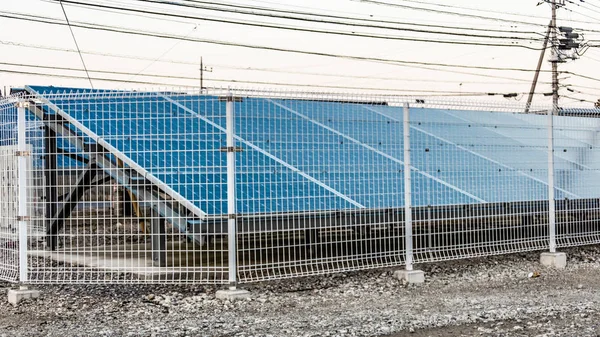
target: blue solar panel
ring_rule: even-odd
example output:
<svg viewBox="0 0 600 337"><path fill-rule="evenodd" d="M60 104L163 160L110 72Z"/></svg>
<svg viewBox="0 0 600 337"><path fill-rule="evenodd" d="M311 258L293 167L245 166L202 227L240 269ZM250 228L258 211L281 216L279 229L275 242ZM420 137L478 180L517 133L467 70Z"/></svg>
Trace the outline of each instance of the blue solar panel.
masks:
<svg viewBox="0 0 600 337"><path fill-rule="evenodd" d="M236 155L238 213L291 212L359 208L400 207L404 205L403 140L402 107L332 102L255 98L245 98L234 103L237 145L244 150ZM488 112L429 109L411 109L411 151L413 202L415 206L538 200L547 199L547 159L544 116L527 116ZM225 117L226 103L213 96L180 95L172 93L139 95L89 96L62 100L49 94L66 91L61 88L33 87L32 89L48 97L67 114L186 199L208 214L226 214L226 154L219 149L225 145ZM587 179L597 174L592 170L577 178L559 174L577 169L578 161L572 154L556 154L558 198L597 195L595 191L576 186L586 186L580 179ZM587 144L574 136L561 138L556 145L571 149L580 149ZM72 92L102 92L89 90L77 91Z"/></svg>
<svg viewBox="0 0 600 337"><path fill-rule="evenodd" d="M303 116L308 119L307 123L314 125L321 125L330 130L328 134L335 134L346 145L344 149L324 155L335 162L330 165L325 162L325 167L344 164L339 170L359 173L349 181L347 176L330 179L323 177L324 181L329 182L338 190L369 207L399 207L404 205L403 170L403 125L400 121L391 119L364 107L365 105L329 102L273 100L273 103L284 106L290 110L293 116ZM413 204L417 206L471 203L477 201L467 194L421 173L413 172L411 176L413 184ZM320 161L307 161L306 167L321 167ZM336 158L334 153L340 153L350 158ZM323 145L317 143L312 151L318 151ZM320 133L326 132L320 129Z"/></svg>
<svg viewBox="0 0 600 337"><path fill-rule="evenodd" d="M126 97L110 98L82 97L78 99L61 100L49 94L65 91L59 88L46 88L32 87L36 91L48 95L59 108L149 172L176 192L208 214L226 214L226 155L219 150L225 143L225 134L218 126L224 122L225 104L216 102L210 112L216 123L209 123L170 101L159 96L148 97L144 100ZM238 213L260 213L352 208L356 206L325 188L261 152L248 148L237 156L238 168ZM252 164L253 172L242 169L248 162ZM217 102L216 97L206 99Z"/></svg>
<svg viewBox="0 0 600 337"><path fill-rule="evenodd" d="M419 126L451 141L469 145L470 150L504 166L518 171L520 175L546 183L548 174L547 169L548 164L547 149L548 117L544 115L507 113L476 111L450 111L446 110L422 111L428 109L415 109L414 113L429 116L435 115L435 121L443 119L445 125L426 122ZM600 176L594 167L587 167L584 158L588 156L591 158L599 149L584 141L585 136L583 132L598 123L595 119L555 116L554 155L556 194L557 199L598 197L595 187L591 189L590 182L598 181ZM547 198L546 193L529 195L525 200L532 200L540 196ZM568 133L562 129L573 129L573 124L580 124L576 131ZM424 117L418 116L410 117L417 120ZM513 185L516 190L520 185Z"/></svg>
<svg viewBox="0 0 600 337"><path fill-rule="evenodd" d="M411 113L411 143L412 165L487 202L531 200L541 200L547 197L547 185L543 182L548 174L543 171L547 166L546 156L541 167L533 167L535 173L530 175L532 167L528 167L525 174L525 168L513 165L512 163L521 164L525 162L513 150L521 145L512 139L498 134L463 118L455 117L445 110L412 108ZM371 108L391 118L398 118L398 108L386 107ZM531 148L525 150L531 153Z"/></svg>

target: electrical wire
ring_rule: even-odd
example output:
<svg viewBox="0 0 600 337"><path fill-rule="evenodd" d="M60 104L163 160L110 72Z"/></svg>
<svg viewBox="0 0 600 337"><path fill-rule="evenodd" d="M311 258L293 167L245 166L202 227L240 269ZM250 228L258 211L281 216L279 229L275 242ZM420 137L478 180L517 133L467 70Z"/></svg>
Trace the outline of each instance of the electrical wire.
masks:
<svg viewBox="0 0 600 337"><path fill-rule="evenodd" d="M153 32L136 30L130 30L120 27L85 23L75 24L71 23L72 26L85 29L96 30L134 35L145 36L166 39L171 39L236 47L291 53L327 57L338 58L361 61L368 61L399 65L403 64L417 66L434 66L454 68L460 68L484 70L503 71L534 72L536 70L520 68L512 68L490 67L424 62L397 60L391 59L352 55L347 55L313 51L266 46L247 44L234 42L215 40L196 38ZM27 17L21 17L4 14L0 14L0 17L56 25L65 25L65 23L50 19L37 17L30 15Z"/></svg>
<svg viewBox="0 0 600 337"><path fill-rule="evenodd" d="M149 14L166 17L171 17L205 21L228 24L293 31L345 36L375 39L406 41L432 43L456 44L482 46L511 47L519 47L531 49L536 49L525 45L515 44L491 43L460 40L435 40L423 38L395 36L389 35L379 35L355 32L337 31L326 29L322 29L293 26L286 26L279 24L275 24L220 18L212 18L198 15L170 13L163 11L111 6L97 3L88 3L79 1L63 0L59 0L68 4L74 4L92 8L101 9L120 10L126 12ZM403 31L411 32L460 36L465 37L472 37L492 39L501 39L505 40L509 39L530 41L540 41L541 39L526 38L520 37L500 37L496 36L446 32L436 32L418 29L402 28ZM171 5L176 5L176 3L171 3ZM139 0L142 1L151 1L149 0Z"/></svg>
<svg viewBox="0 0 600 337"><path fill-rule="evenodd" d="M476 8L459 6L444 4L421 1L413 0L404 0L404 2L409 2L422 4L427 5L458 9L481 12L490 13L503 14L507 15L525 17L530 18L534 18L547 20L547 17L537 16L528 15L520 13L503 11L499 11L480 9ZM563 21L570 21L574 22L581 23L597 24L597 22L583 21L579 20L567 19L560 19ZM565 0L580 7L585 8L585 6L579 4L569 0ZM586 4L590 4L587 1Z"/></svg>
<svg viewBox="0 0 600 337"><path fill-rule="evenodd" d="M295 10L301 9L304 10L317 10L327 12L356 15L367 15L363 9L360 13L335 10L331 9L309 7L305 6L292 5L280 2L269 1L259 0L249 0L252 2L256 2L265 4L269 4L267 8L272 8L276 6L282 6L292 8ZM435 20L431 18L426 18L418 20L421 22L432 22L440 24L456 24L456 21L449 21ZM389 16L389 11L386 11L386 15L368 15L371 17L383 18L395 20L401 20L406 19L405 17ZM480 26L489 26L492 24L483 22L477 25ZM193 2L200 1L202 0L179 0L182 1L188 1ZM357 0L352 0L358 2ZM547 20L546 18L543 19Z"/></svg>
<svg viewBox="0 0 600 337"><path fill-rule="evenodd" d="M77 49L80 58L84 69L89 80L90 85L93 90L94 87L91 78L89 78L89 74L82 54L81 53L80 49L72 27L69 21L66 11L62 2L63 1L60 1L60 5L65 18L66 22L68 26L75 45Z"/></svg>
<svg viewBox="0 0 600 337"><path fill-rule="evenodd" d="M596 9L592 8L591 9L588 5L590 4L582 4L576 3L572 1L568 0L566 0L567 2L572 3L573 3L579 7L585 10L593 12L597 14L600 14L600 11Z"/></svg>
<svg viewBox="0 0 600 337"><path fill-rule="evenodd" d="M142 14L138 14L132 13L131 16L148 19L155 20L162 20L162 19L155 17L157 16ZM182 20L170 19L169 22L172 22L182 24L191 25L195 25L189 22L190 21ZM113 10L106 10L107 13L118 14L122 14L121 11ZM39 1L48 3L55 4L57 0L39 0ZM78 7L83 8L83 6L69 5L72 7Z"/></svg>
<svg viewBox="0 0 600 337"><path fill-rule="evenodd" d="M590 16L569 8L563 7L561 8L567 11L571 12L584 17L596 20L599 20L596 17Z"/></svg>
<svg viewBox="0 0 600 337"><path fill-rule="evenodd" d="M128 79L131 79L142 74L145 71L160 60L162 58L174 49L178 44L182 42L181 40L177 40L171 47L164 51L161 55L156 58L151 60L152 61L134 75L133 75ZM191 35L197 28L197 26L196 26L185 36L187 37Z"/></svg>
<svg viewBox="0 0 600 337"><path fill-rule="evenodd" d="M576 98L570 96L564 95L560 97L573 100L580 102L590 103L595 104L596 102L584 99Z"/></svg>
<svg viewBox="0 0 600 337"><path fill-rule="evenodd" d="M580 85L568 84L562 84L561 87L567 88L567 91L569 88L573 88L586 89L592 91L594 91L600 93L600 88L596 87L592 87ZM598 95L596 94L586 93L588 94L593 96L594 95Z"/></svg>
<svg viewBox="0 0 600 337"><path fill-rule="evenodd" d="M595 5L592 3L588 1L587 1L584 3L588 6L590 6L594 8L600 9L600 6L599 5Z"/></svg>
<svg viewBox="0 0 600 337"><path fill-rule="evenodd" d="M420 11L431 12L439 14L444 14L477 19L492 21L496 21L509 23L513 23L531 26L547 27L547 25L525 21L506 19L496 17L468 14L449 11L405 5L397 3L392 3L380 1L372 0L356 0L361 2L374 4L383 6L394 7L409 9ZM592 32L600 32L600 30L589 29L579 28L575 28L581 30L586 30ZM576 20L571 20L575 22L582 23L582 21ZM597 22L587 22L585 23L598 24ZM587 16L595 20L598 18ZM568 9L566 10L573 11Z"/></svg>
<svg viewBox="0 0 600 337"><path fill-rule="evenodd" d="M128 72L119 71L103 70L89 70L89 72L94 73L110 74L121 75L130 75L150 77L154 77L171 79L190 80L197 80L197 77L183 76L168 75L162 74L148 73ZM6 66L27 67L46 69L52 70L53 69L57 70L74 71L84 71L81 69L68 67L33 64L20 63L6 62L0 62L0 65ZM387 78L387 80L396 80L391 78ZM468 83L467 81L461 81L461 83ZM370 77L365 77L363 78L370 79ZM450 83L456 83L455 81Z"/></svg>
<svg viewBox="0 0 600 337"><path fill-rule="evenodd" d="M569 71L561 71L560 73L573 75L574 76L590 80L595 81L596 81L600 82L600 78L596 78L585 75L580 74Z"/></svg>
<svg viewBox="0 0 600 337"><path fill-rule="evenodd" d="M400 30L408 30L405 28L382 26L381 23L397 25L405 25L425 27L474 31L496 32L507 33L544 35L540 32L528 31L502 30L485 29L474 27L461 27L444 25L430 25L411 22L404 22L361 18L335 15L326 15L318 13L302 12L282 10L273 8L264 8L253 6L248 6L235 4L219 3L209 1L191 0L182 0L184 1L195 4L195 7L185 3L177 3L161 0L135 0L139 2L161 4L166 4L174 6L179 6L192 7L198 9L249 15L273 18L304 21L320 23L338 24L359 27ZM359 24L352 22L345 22L325 20L317 20L305 17L297 17L298 14L306 16L310 16L331 19L335 19L366 22L371 24ZM210 7L197 5L197 4L208 5L215 5L220 7ZM236 10L227 9L228 7L238 9ZM265 13L255 12L261 11Z"/></svg>
<svg viewBox="0 0 600 337"><path fill-rule="evenodd" d="M506 11L502 11L488 10L477 8L460 6L445 4L435 3L423 1L409 0L403 0L403 2L416 3L421 5L425 5L456 9L472 11L501 14L515 16L531 18L537 18L547 20L546 17L526 15L527 14Z"/></svg>
<svg viewBox="0 0 600 337"><path fill-rule="evenodd" d="M292 87L298 87L338 89L360 90L364 90L388 92L405 92L425 94L429 96L481 96L504 95L501 93L475 92L440 91L430 90L400 89L394 88L373 88L342 86L331 86L308 84L286 83L241 80L225 79L207 79L207 81L230 83L258 84L263 85L270 85ZM197 85L185 85L163 82L132 80L128 80L100 77L91 77L93 80L118 83L142 84L191 88L197 88ZM8 73L26 75L63 78L78 79L88 79L84 76L64 74L54 74L50 73L26 71L10 69L4 69L0 68L0 73ZM395 94L398 96L404 96L401 94ZM114 72L116 75L120 72ZM80 68L78 71L82 71Z"/></svg>
<svg viewBox="0 0 600 337"><path fill-rule="evenodd" d="M510 23L514 23L531 26L546 27L542 24L525 21L486 16L481 15L469 14L443 10L420 7L410 5L406 5L399 3L391 3L382 1L370 0L359 0L360 2L367 3L384 6L402 8L421 11L458 16L484 20Z"/></svg>
<svg viewBox="0 0 600 337"><path fill-rule="evenodd" d="M584 57L589 60L596 62L600 62L600 59L598 59L589 55L590 54L585 54Z"/></svg>
<svg viewBox="0 0 600 337"><path fill-rule="evenodd" d="M368 87L360 86L361 87L331 85L309 84L287 83L267 81L255 81L230 79L209 78L208 81L228 83L239 83L298 87L314 87L332 89L346 89L359 90L382 91L398 91L407 92L426 93L477 94L490 96L493 95L505 95L502 93L478 92L448 91L411 89L391 88ZM52 70L75 71L79 72L83 71L82 69L66 67L45 65L17 63L0 62L1 66L22 67L31 68ZM176 85L163 82L149 81L133 81L129 79L120 79L100 78L96 77L93 79L98 79L104 81L113 81L123 83L137 83L163 85ZM139 74L139 76L181 80L188 80L197 81L197 78L193 77L180 76L156 74ZM138 74L130 72L101 70L88 70L93 73L112 75L138 75ZM34 73L38 74L58 77L75 78L86 78L84 77L68 74ZM0 72L14 72L28 74L32 72L10 69L5 69Z"/></svg>
<svg viewBox="0 0 600 337"><path fill-rule="evenodd" d="M569 3L577 6L583 9L600 14L600 11L594 10L596 9L589 8L585 6L575 2L571 0L564 0Z"/></svg>
<svg viewBox="0 0 600 337"><path fill-rule="evenodd" d="M361 76L345 74L336 74L317 72L293 71L274 68L250 67L226 65L212 63L213 67L246 71L266 72L305 75L343 78L364 79L398 81L423 82L449 83L494 84L514 84L510 82L499 83L501 82L459 80L451 81L435 79L429 80L421 80L393 77ZM198 66L198 62L193 62L169 59L158 59L149 57L89 51L80 51L84 54L123 59L153 61L171 64ZM416 68L440 72L456 73L457 74L482 77L507 80L514 82L530 82L530 79L522 79L518 78L457 71L453 71L446 69L435 69L426 67L410 66ZM65 52L76 53L76 50L39 45L34 45L26 44L10 41L4 41L0 40L0 44L11 46ZM403 65L395 65L393 66L410 67ZM542 81L537 83L551 84Z"/></svg>

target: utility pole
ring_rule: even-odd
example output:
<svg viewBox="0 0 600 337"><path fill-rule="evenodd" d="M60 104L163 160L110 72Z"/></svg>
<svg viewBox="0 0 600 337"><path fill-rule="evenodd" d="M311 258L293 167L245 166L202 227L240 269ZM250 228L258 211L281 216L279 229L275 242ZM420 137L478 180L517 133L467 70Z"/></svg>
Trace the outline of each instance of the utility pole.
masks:
<svg viewBox="0 0 600 337"><path fill-rule="evenodd" d="M529 94L525 112L529 112L535 91L544 55L549 41L551 41L551 55L549 60L552 66L552 86L553 106L558 110L559 95L558 63L564 63L567 59L576 60L581 54L580 48L582 48L583 38L579 33L574 32L573 28L564 26L558 27L557 22L557 9L561 7L565 6L565 0L544 0L541 4L545 2L551 4L552 16L544 41L544 46L542 49L537 68ZM583 48L587 47L584 43Z"/></svg>
<svg viewBox="0 0 600 337"><path fill-rule="evenodd" d="M544 42L538 62L536 72L530 90L526 107L525 113L528 113L530 109L535 91L539 77L540 72L541 68L544 58L549 39L552 28L552 20L549 24L546 34Z"/></svg>
<svg viewBox="0 0 600 337"><path fill-rule="evenodd" d="M551 4L551 20L547 30L543 46L536 71L529 94L525 112L529 112L531 106L544 56L549 40L551 43L551 55L549 59L552 67L552 86L553 106L558 108L559 98L558 62L565 62L558 49L568 50L571 45L576 43L571 39L569 42L562 38L560 45L557 34L557 10L560 6L564 6L565 0L544 0L544 2Z"/></svg>
<svg viewBox="0 0 600 337"><path fill-rule="evenodd" d="M557 39L557 31L556 33L557 25L556 14L558 3L557 5L557 0L552 0L551 4L552 10L551 31L552 49L551 51L552 55L551 59L552 67L552 82L553 102L553 106L557 109L559 102L559 97L558 92L559 88L558 75L558 67L559 57L557 49L558 48Z"/></svg>
<svg viewBox="0 0 600 337"><path fill-rule="evenodd" d="M203 80L203 75L205 71L207 72L211 72L213 71L212 67L205 67L203 64L203 59L201 56L200 61L200 89L201 93L204 89Z"/></svg>

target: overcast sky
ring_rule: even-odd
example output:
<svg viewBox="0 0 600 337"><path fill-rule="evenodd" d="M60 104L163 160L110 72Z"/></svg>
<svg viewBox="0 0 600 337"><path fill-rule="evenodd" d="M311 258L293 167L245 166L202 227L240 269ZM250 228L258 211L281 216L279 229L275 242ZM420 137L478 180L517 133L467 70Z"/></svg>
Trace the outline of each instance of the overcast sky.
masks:
<svg viewBox="0 0 600 337"><path fill-rule="evenodd" d="M524 71L463 68L452 65L492 68L535 69L550 15L550 6L534 0L485 1L445 0L402 1L382 0L367 2L344 0L265 1L235 0L215 3L260 7L266 10L220 7L263 14L252 15L178 6L172 4L162 5L140 0L76 0L114 7L126 7L135 11L84 7L71 3L63 3L69 20L73 25L96 24L106 28L182 37L197 41L185 41L73 27L73 31L95 88L147 88L159 83L169 86L199 86L199 57L212 72L205 72L205 86L239 86L257 88L271 88L293 83L300 90L370 92L405 95L446 96L518 93L516 100L525 101L534 73ZM64 22L64 15L58 2L37 0L0 0L2 15L28 14L25 21L0 17L0 87L30 84L81 87L90 87L88 79L26 74L36 73L85 77L81 60L68 27L30 21L30 19ZM600 48L590 48L580 59L561 64L559 70L589 77L560 74L562 103L589 106L600 97ZM600 0L571 4L558 12L558 25L580 28L587 41L600 40ZM367 19L372 21L353 21L364 25L387 26L394 29L363 27L276 18L264 14L284 15L339 22L348 20L292 12ZM544 61L537 93L551 93L550 63ZM213 21L142 14L139 10L197 17ZM172 2L196 6L215 7L210 0L200 2L177 0ZM329 55L317 55L261 49L255 47L269 47ZM549 102L550 98L536 94L535 102ZM470 99L506 99L499 96L470 97ZM498 44L507 46L485 46L472 44ZM284 14L272 10L286 10L293 14ZM381 3L395 3L405 7L385 5ZM115 79L126 82L113 82L100 79ZM153 77L148 74L176 77ZM330 56L351 56L355 59ZM577 102L573 99L582 99L589 102Z"/></svg>

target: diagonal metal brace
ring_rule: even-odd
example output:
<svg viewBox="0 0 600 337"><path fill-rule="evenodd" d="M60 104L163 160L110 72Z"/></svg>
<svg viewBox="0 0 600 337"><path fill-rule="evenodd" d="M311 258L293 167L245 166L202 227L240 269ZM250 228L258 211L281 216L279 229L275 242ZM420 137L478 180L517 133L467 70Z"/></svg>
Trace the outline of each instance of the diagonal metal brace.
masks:
<svg viewBox="0 0 600 337"><path fill-rule="evenodd" d="M84 172L79 175L77 182L74 188L72 189L61 208L57 210L50 223L47 229L47 244L51 250L55 250L57 246L57 237L58 233L63 226L66 219L69 217L86 190L87 190L93 186L91 184L100 170L98 166L93 159L87 166Z"/></svg>

